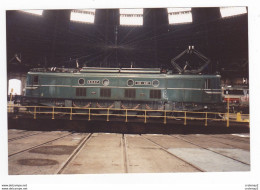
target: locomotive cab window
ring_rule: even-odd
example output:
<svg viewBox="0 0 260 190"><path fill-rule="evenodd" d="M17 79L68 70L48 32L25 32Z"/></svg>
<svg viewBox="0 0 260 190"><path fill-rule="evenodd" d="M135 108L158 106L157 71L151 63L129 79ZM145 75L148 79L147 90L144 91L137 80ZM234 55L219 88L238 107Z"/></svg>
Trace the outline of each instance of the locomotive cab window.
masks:
<svg viewBox="0 0 260 190"><path fill-rule="evenodd" d="M150 98L161 99L161 90L150 90Z"/></svg>
<svg viewBox="0 0 260 190"><path fill-rule="evenodd" d="M111 97L111 89L107 88L101 88L100 91L100 97Z"/></svg>
<svg viewBox="0 0 260 190"><path fill-rule="evenodd" d="M128 98L135 98L136 96L136 90L134 89L125 89L125 97Z"/></svg>
<svg viewBox="0 0 260 190"><path fill-rule="evenodd" d="M38 76L33 76L33 85L38 85L39 84L39 80Z"/></svg>
<svg viewBox="0 0 260 190"><path fill-rule="evenodd" d="M86 96L86 88L76 88L76 96Z"/></svg>

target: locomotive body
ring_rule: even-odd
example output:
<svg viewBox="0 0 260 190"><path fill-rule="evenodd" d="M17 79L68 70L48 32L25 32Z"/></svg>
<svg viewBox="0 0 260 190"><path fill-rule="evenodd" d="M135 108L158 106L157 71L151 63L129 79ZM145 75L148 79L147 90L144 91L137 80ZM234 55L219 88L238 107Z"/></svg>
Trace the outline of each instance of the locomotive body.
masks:
<svg viewBox="0 0 260 190"><path fill-rule="evenodd" d="M28 73L27 78L27 84L25 94L25 103L32 104L38 104L52 106L78 107L105 108L128 109L143 109L166 110L193 110L214 107L222 102L222 99L219 75L197 75L162 73L160 69L140 68L127 68L123 69L117 68L94 68L84 67L80 70L70 69L61 69L60 72L52 70L39 70L35 69Z"/></svg>

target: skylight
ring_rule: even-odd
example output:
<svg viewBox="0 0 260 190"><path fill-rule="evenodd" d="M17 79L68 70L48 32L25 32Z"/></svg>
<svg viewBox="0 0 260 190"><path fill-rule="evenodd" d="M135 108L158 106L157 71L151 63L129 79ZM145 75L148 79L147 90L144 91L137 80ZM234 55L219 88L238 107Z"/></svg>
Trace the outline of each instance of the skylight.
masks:
<svg viewBox="0 0 260 190"><path fill-rule="evenodd" d="M72 21L79 22L90 23L94 23L95 15L95 9L85 9L83 10L75 10L71 11L70 21L71 20Z"/></svg>
<svg viewBox="0 0 260 190"><path fill-rule="evenodd" d="M192 21L192 17L191 8L167 8L168 12L169 25L170 24L176 24L187 23L191 23Z"/></svg>
<svg viewBox="0 0 260 190"><path fill-rule="evenodd" d="M245 14L247 13L247 11L246 7L220 7L220 11L222 18L227 17L238 15Z"/></svg>
<svg viewBox="0 0 260 190"><path fill-rule="evenodd" d="M23 12L35 15L41 16L43 12L43 10L20 10Z"/></svg>
<svg viewBox="0 0 260 190"><path fill-rule="evenodd" d="M120 25L131 26L142 26L143 24L143 9L120 9Z"/></svg>

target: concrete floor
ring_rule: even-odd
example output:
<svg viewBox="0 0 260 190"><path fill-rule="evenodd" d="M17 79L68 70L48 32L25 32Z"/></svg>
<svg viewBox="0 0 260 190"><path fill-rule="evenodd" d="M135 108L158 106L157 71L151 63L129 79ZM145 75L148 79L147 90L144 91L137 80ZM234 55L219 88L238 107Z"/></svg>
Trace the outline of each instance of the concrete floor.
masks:
<svg viewBox="0 0 260 190"><path fill-rule="evenodd" d="M250 171L250 141L249 134L215 134L163 135L157 135L149 134L139 135L108 133L74 133L66 131L29 131L13 129L8 129L8 135L9 175L15 175L48 174L98 174L121 173L153 173L176 172L211 172L234 171Z"/></svg>

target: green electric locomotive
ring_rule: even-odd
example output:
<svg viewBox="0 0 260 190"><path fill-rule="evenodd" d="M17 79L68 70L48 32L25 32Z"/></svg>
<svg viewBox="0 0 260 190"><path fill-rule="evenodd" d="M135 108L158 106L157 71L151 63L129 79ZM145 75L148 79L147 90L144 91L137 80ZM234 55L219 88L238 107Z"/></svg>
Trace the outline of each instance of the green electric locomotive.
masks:
<svg viewBox="0 0 260 190"><path fill-rule="evenodd" d="M58 68L54 67L47 69L32 69L27 76L27 84L25 94L25 102L32 104L52 106L78 107L91 108L102 108L156 110L193 110L212 109L222 105L222 95L219 75L206 75L201 74L210 62L210 60L195 49L193 45L189 47L170 61L172 65L178 73L173 75L172 70L167 71L156 68L115 68L85 67L78 69ZM183 62L185 65L176 62L186 55L190 58L194 54L205 63L199 64L198 68L189 69L192 65L187 61ZM201 63L197 59L196 63Z"/></svg>
<svg viewBox="0 0 260 190"><path fill-rule="evenodd" d="M220 76L216 75L172 74L171 71L164 72L156 68L110 68L84 67L81 69L51 68L47 69L32 69L27 76L27 83L25 93L25 99L24 103L41 105L54 106L76 107L97 108L135 109L162 110L196 110L208 108L209 109L214 108L222 102L221 88L220 83Z"/></svg>

